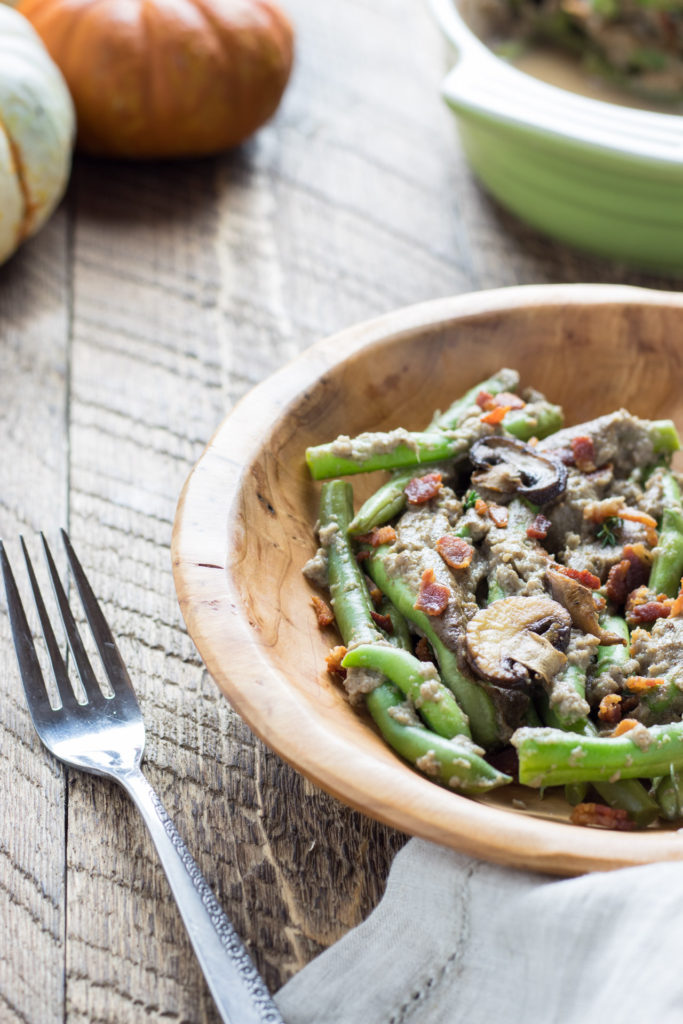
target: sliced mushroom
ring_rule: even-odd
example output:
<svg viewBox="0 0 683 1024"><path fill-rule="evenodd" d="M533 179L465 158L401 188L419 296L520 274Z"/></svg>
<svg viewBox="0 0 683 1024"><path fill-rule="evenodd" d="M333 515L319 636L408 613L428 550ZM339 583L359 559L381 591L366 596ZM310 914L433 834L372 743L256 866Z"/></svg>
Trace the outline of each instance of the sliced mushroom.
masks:
<svg viewBox="0 0 683 1024"><path fill-rule="evenodd" d="M593 599L591 590L575 580L550 568L546 573L546 578L550 586L553 599L561 604L569 612L575 626L584 632L597 637L603 646L625 644L625 639L616 634L604 631L599 623L598 612Z"/></svg>
<svg viewBox="0 0 683 1024"><path fill-rule="evenodd" d="M497 436L477 440L470 448L470 459L476 468L485 469L503 464L510 468L506 478L510 484L516 476L519 482L516 487L517 494L539 505L546 504L560 495L565 490L567 478L567 468L561 461L546 453L537 452L534 448L516 439Z"/></svg>
<svg viewBox="0 0 683 1024"><path fill-rule="evenodd" d="M507 462L499 462L485 469L473 473L471 477L471 483L474 488L479 489L484 488L502 494L511 494L517 492L522 482L519 470Z"/></svg>
<svg viewBox="0 0 683 1024"><path fill-rule="evenodd" d="M572 622L570 615L562 605L546 596L504 598L477 612L466 627L466 648L469 661L479 675L501 686L525 686L535 677L539 677L548 682L565 664L567 656L563 653L568 644Z"/></svg>

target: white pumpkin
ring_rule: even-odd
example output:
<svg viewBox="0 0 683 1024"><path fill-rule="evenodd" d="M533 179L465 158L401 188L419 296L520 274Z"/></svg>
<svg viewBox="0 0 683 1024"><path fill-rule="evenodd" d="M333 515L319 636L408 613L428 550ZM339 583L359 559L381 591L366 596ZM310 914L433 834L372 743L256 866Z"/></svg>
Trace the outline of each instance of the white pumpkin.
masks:
<svg viewBox="0 0 683 1024"><path fill-rule="evenodd" d="M36 232L50 215L63 195L69 175L75 130L75 115L70 95L61 73L50 57L42 42L27 20L10 7L0 5L0 262L6 260L23 240Z"/></svg>

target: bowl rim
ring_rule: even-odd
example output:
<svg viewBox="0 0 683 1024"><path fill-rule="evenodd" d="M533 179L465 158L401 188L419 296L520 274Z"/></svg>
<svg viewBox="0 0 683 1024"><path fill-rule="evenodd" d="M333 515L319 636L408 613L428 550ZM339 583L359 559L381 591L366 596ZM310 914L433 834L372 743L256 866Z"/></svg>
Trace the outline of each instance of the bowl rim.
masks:
<svg viewBox="0 0 683 1024"><path fill-rule="evenodd" d="M403 831L488 860L564 875L667 860L683 860L683 832L659 830L640 833L602 832L521 814L464 797L435 785L398 760L381 764L365 751L349 762L349 745L305 708L282 672L269 661L267 649L243 612L238 586L231 569L230 547L234 538L241 483L260 448L260 439L295 405L318 378L367 346L464 320L512 311L527 306L549 307L623 305L655 305L683 310L683 294L614 285L570 285L518 286L432 300L395 311L348 328L315 343L244 396L222 422L187 479L177 505L171 549L174 580L181 611L188 630L211 676L235 709L259 738L318 786L357 810ZM431 815L438 808L438 825L423 813L421 801L429 791ZM400 807L395 802L397 766L402 769ZM323 732L326 748L324 761L315 752ZM373 775L372 799L369 803L368 771ZM225 643L234 657L229 665L225 659Z"/></svg>
<svg viewBox="0 0 683 1024"><path fill-rule="evenodd" d="M442 83L442 94L447 103L460 111L485 115L507 124L528 129L590 151L622 155L646 164L683 165L683 115L638 109L580 95L535 78L499 57L484 44L469 27L460 13L455 0L429 0L432 12L443 34L458 50L458 61Z"/></svg>

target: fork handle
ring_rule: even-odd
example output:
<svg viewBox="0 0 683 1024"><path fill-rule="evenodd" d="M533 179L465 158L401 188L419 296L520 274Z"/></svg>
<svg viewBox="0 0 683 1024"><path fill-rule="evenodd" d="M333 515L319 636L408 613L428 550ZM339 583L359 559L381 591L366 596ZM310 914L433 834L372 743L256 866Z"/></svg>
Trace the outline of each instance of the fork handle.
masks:
<svg viewBox="0 0 683 1024"><path fill-rule="evenodd" d="M139 769L117 773L116 778L133 800L141 814L156 848L193 947L224 1024L283 1024L282 1019L246 949L218 902L153 788Z"/></svg>

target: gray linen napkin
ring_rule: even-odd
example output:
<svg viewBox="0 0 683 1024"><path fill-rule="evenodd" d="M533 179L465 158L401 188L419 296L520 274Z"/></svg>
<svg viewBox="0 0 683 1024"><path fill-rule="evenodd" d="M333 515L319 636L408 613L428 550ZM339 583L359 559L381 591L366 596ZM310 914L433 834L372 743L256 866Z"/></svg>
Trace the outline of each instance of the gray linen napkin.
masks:
<svg viewBox="0 0 683 1024"><path fill-rule="evenodd" d="M306 967L280 990L275 999L287 1024L603 1024L626 1021L632 1024L682 1024L683 1012L683 864L665 863L589 875L567 880L488 864L414 838L396 856L383 900L367 920Z"/></svg>

